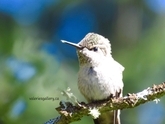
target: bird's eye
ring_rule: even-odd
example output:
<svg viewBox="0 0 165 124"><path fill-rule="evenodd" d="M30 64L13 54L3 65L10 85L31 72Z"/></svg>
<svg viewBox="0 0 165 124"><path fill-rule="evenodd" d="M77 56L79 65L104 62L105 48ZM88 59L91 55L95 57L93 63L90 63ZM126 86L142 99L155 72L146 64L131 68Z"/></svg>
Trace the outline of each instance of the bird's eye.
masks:
<svg viewBox="0 0 165 124"><path fill-rule="evenodd" d="M94 52L98 51L98 48L97 47L93 47L93 51L96 51Z"/></svg>

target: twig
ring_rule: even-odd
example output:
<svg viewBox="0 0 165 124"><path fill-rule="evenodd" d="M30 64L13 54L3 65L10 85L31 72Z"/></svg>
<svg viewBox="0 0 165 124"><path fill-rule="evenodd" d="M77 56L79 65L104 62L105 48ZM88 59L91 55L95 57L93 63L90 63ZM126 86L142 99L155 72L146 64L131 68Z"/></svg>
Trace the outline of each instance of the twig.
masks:
<svg viewBox="0 0 165 124"><path fill-rule="evenodd" d="M77 106L73 106L73 104L69 102L60 102L60 106L57 108L56 109L59 113L61 115L56 118L50 120L52 122L48 121L44 124L68 124L72 122L80 120L83 116L86 116L91 114L94 118L98 113L97 112L103 113L103 112L120 109L120 110L128 108L133 108L140 105L150 101L156 101L156 103L160 100L157 98L159 98L165 95L165 82L161 83L163 84L155 85L151 86L153 87L148 87L148 88L138 93L131 93L133 94L128 93L127 96L122 97L118 98L112 98L108 100L100 101L96 103L91 103L87 104L83 103L79 103Z"/></svg>

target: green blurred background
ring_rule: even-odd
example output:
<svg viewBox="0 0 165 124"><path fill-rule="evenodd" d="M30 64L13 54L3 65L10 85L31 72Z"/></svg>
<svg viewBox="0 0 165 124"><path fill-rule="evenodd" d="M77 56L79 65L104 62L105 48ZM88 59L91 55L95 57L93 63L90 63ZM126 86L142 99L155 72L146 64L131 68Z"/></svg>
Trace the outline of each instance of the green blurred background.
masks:
<svg viewBox="0 0 165 124"><path fill-rule="evenodd" d="M66 90L68 86L71 88L71 92L81 101L85 100L78 90L77 85L77 81L78 63L75 49L67 45L61 43L60 40L63 39L77 43L89 32L95 32L104 36L110 40L112 45L112 54L115 59L125 67L124 76L124 94L138 92L154 84L158 84L165 81L165 48L165 1L161 0L141 0L135 1L125 0L121 1L105 0L100 1L92 0L69 0L40 0L36 1L32 0L0 0L0 124L27 124L31 123L40 124L54 117L58 116L58 114L55 110L61 100L68 101L65 97L61 95L61 90ZM123 124L165 124L165 98L161 98L161 100L157 105L155 102L151 102L132 109L122 110L121 119ZM92 119L89 117L84 117L81 121L73 123L76 124L92 123ZM55 98L55 100L33 100L29 98L37 98L35 97L50 98Z"/></svg>

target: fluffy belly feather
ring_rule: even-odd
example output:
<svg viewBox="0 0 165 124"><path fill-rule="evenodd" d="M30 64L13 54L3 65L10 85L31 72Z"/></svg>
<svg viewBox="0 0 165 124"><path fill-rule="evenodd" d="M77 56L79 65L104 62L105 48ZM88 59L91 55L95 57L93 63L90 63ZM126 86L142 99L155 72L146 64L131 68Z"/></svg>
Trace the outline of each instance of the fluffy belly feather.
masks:
<svg viewBox="0 0 165 124"><path fill-rule="evenodd" d="M85 97L88 101L93 101L106 99L108 97L112 94L113 95L115 95L115 92L120 88L115 86L117 85L114 85L115 81L113 79L110 75L111 74L106 73L106 70L101 71L98 67L96 68L88 67L90 68L81 68L80 72L79 70L79 74L78 85L79 89L81 92Z"/></svg>

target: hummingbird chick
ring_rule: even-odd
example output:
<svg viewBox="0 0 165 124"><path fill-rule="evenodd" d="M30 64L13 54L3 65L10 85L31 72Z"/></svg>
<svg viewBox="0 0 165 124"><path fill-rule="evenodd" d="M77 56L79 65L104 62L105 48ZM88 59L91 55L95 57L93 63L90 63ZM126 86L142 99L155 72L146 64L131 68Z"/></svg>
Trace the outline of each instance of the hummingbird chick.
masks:
<svg viewBox="0 0 165 124"><path fill-rule="evenodd" d="M83 96L85 97L88 102L95 102L101 100L105 100L109 98L110 96L117 97L121 97L122 95L123 87L124 85L122 79L122 71L123 73L124 69L125 68L112 58L111 51L111 45L109 40L98 34L94 33L89 33L77 44L73 43L62 40L63 43L66 43L73 46L77 48L77 53L79 61L78 85L78 87ZM97 124L120 124L120 110L116 110L114 111L109 111L101 114L98 119L94 119L94 123Z"/></svg>

